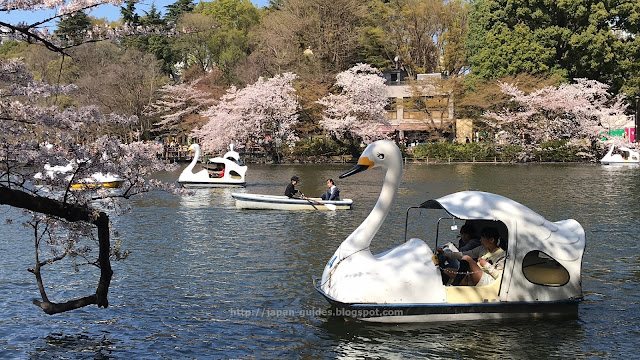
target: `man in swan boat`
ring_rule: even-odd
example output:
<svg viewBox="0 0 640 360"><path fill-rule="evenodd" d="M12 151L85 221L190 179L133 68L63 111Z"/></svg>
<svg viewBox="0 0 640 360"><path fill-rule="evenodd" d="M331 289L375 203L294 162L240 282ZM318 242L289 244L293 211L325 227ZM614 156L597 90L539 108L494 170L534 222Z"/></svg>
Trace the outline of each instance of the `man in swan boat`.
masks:
<svg viewBox="0 0 640 360"><path fill-rule="evenodd" d="M506 255L505 251L499 247L500 241L498 230L494 228L488 227L482 230L481 237L482 246L463 252L445 252L440 249L437 251L445 257L457 259L461 261L459 269L452 271L447 268L442 270L450 279L454 280L452 285L469 285L482 286L491 284L497 278L502 274ZM478 259L477 262L472 259Z"/></svg>

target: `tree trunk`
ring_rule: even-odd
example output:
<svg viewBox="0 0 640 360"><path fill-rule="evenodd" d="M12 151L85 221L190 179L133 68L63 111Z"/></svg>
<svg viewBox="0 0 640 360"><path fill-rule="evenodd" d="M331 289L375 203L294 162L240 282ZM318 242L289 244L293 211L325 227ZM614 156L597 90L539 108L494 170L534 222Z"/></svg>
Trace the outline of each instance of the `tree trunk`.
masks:
<svg viewBox="0 0 640 360"><path fill-rule="evenodd" d="M54 303L47 301L32 300L34 304L42 308L44 312L50 315L75 309L89 305L96 304L100 307L108 308L108 300L107 295L113 272L110 263L110 249L109 216L103 212L99 212L96 218L93 214L93 209L86 206L72 205L48 198L32 195L25 192L4 187L0 187L0 204L8 205L13 207L20 208L60 218L70 222L84 221L96 225L98 232L99 250L98 263L101 273L100 279L95 294L63 303Z"/></svg>

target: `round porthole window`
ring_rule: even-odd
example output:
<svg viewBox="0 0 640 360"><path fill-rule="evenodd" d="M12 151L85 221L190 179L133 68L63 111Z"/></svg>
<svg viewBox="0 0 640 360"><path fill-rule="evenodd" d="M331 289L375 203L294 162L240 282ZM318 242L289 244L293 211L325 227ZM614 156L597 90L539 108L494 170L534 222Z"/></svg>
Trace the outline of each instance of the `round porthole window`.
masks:
<svg viewBox="0 0 640 360"><path fill-rule="evenodd" d="M524 275L527 280L535 284L549 286L562 286L569 282L569 273L562 265L550 256L543 252L535 250L528 253L524 258L522 266Z"/></svg>

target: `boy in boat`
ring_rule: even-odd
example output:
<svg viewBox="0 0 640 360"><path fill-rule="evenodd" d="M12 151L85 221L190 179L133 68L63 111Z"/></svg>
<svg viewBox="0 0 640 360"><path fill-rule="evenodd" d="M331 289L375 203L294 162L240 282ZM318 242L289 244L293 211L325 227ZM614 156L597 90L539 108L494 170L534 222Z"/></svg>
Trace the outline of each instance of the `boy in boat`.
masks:
<svg viewBox="0 0 640 360"><path fill-rule="evenodd" d="M285 191L285 195L289 198L299 198L303 195L302 194L299 190L295 189L295 185L298 183L299 179L296 175L291 177L291 181L287 186L287 187Z"/></svg>

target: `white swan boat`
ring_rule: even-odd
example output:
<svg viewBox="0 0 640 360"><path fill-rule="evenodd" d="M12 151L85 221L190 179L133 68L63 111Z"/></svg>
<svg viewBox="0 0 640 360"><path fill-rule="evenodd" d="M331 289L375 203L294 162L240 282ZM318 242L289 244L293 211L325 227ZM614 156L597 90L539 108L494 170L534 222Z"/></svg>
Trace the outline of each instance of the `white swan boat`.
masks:
<svg viewBox="0 0 640 360"><path fill-rule="evenodd" d="M179 177L178 183L187 188L231 187L242 187L246 185L245 175L246 177L247 166L242 164L239 154L234 149L233 144L230 145L230 151L224 154L223 157L217 157L209 159L203 167L203 169L195 173L193 171L200 157L201 151L199 144L192 144L188 149L195 152L192 161L183 171Z"/></svg>
<svg viewBox="0 0 640 360"><path fill-rule="evenodd" d="M76 183L71 184L70 188L75 190L86 189L109 188L109 189L120 188L125 180L118 176L109 173L105 174L97 172L88 177L80 180ZM71 162L65 166L57 165L59 166L51 166L48 164L44 164L44 172L39 172L33 175L37 185L41 185L49 179L54 179L57 174L66 174L74 170ZM65 177L68 181L72 179L72 174Z"/></svg>
<svg viewBox="0 0 640 360"><path fill-rule="evenodd" d="M352 199L332 200L333 201L323 200L319 198L306 198L302 199L294 198L289 198L285 196L254 194L232 193L233 198L237 209L268 210L350 210L353 202Z"/></svg>
<svg viewBox="0 0 640 360"><path fill-rule="evenodd" d="M392 141L383 140L372 143L367 147L354 168L339 177L343 178L372 167L382 167L385 171L381 194L373 210L357 229L345 239L328 261L321 278L314 279L314 286L331 304L334 315L374 322L422 322L550 316L577 316L578 303L582 300L581 279L582 258L585 246L585 234L581 225L573 219L551 222L523 205L502 196L479 191L464 191L424 202L418 208L422 211L443 211L446 218L473 221L484 226L494 226L499 230L501 241L506 240L507 255L503 272L495 281L485 286L444 286L433 250L444 242L439 237L440 220L435 221L436 238L432 248L422 240L415 238L406 241L401 245L377 255L371 253L370 244L387 215L398 189L402 175L402 155Z"/></svg>
<svg viewBox="0 0 640 360"><path fill-rule="evenodd" d="M611 144L610 148L606 155L599 161L604 165L617 164L640 164L640 154L636 151L626 147L621 147Z"/></svg>

